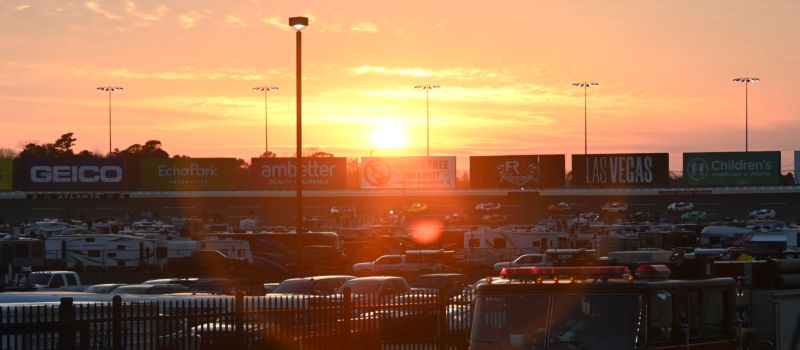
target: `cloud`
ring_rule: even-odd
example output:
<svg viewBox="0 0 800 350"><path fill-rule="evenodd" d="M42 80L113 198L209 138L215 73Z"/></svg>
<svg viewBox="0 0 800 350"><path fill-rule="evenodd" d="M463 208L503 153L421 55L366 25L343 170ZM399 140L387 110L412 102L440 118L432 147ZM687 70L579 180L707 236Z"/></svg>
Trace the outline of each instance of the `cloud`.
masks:
<svg viewBox="0 0 800 350"><path fill-rule="evenodd" d="M182 28L188 29L194 27L197 23L202 17L193 12L192 13L188 13L180 15L179 17L179 21Z"/></svg>
<svg viewBox="0 0 800 350"><path fill-rule="evenodd" d="M275 27L284 31L287 31L291 29L288 25L288 20L285 18L280 18L276 16L275 17L265 18L261 20L265 24Z"/></svg>
<svg viewBox="0 0 800 350"><path fill-rule="evenodd" d="M89 1L85 3L87 9L88 9L93 12L101 15L110 20L119 20L123 17L122 16L116 15L107 10L104 9L100 7L100 5L92 1Z"/></svg>
<svg viewBox="0 0 800 350"><path fill-rule="evenodd" d="M137 18L138 19L150 22L160 21L164 17L168 11L167 7L162 5L156 8L153 12L149 13L143 12L137 10L137 4L133 1L127 1L126 3L125 12Z"/></svg>
<svg viewBox="0 0 800 350"><path fill-rule="evenodd" d="M227 15L226 20L226 22L237 28L242 28L249 27L247 23L241 19L233 15Z"/></svg>
<svg viewBox="0 0 800 350"><path fill-rule="evenodd" d="M30 5L24 4L20 5L19 5L13 8L12 12L17 12L26 10L30 8Z"/></svg>
<svg viewBox="0 0 800 350"><path fill-rule="evenodd" d="M114 78L138 80L145 80L150 79L175 81L182 80L210 80L214 81L223 80L260 81L266 78L264 76L276 76L284 74L276 70L272 70L267 72L236 68L203 69L192 67L184 67L176 71L148 72L135 71L125 68L120 68L102 71L81 69L73 69L72 73L79 76L90 76L95 79L102 78Z"/></svg>
<svg viewBox="0 0 800 350"><path fill-rule="evenodd" d="M385 67L364 65L356 67L350 69L351 73L357 75L368 75L366 74L379 75L402 76L408 77L427 78L450 79L466 81L479 80L504 81L512 80L515 78L506 71L498 71L476 68L464 68L458 67L439 70L433 70L416 67Z"/></svg>
<svg viewBox="0 0 800 350"><path fill-rule="evenodd" d="M362 23L357 23L352 26L351 30L355 32L376 33L378 32L378 28L375 24L368 22L360 22Z"/></svg>

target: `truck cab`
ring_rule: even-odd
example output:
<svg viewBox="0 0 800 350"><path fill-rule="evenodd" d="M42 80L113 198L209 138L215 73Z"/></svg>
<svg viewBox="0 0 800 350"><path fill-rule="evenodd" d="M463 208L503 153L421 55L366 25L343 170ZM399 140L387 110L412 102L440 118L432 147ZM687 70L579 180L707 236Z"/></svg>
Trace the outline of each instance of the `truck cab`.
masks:
<svg viewBox="0 0 800 350"><path fill-rule="evenodd" d="M500 273L507 281L499 284L487 283L477 287L470 341L470 350L499 349L678 349L691 348L736 349L737 344L735 318L735 284L732 278L717 278L698 280L671 280L661 277L668 269L662 265L644 265L633 276L628 267L618 266L507 268Z"/></svg>
<svg viewBox="0 0 800 350"><path fill-rule="evenodd" d="M63 291L82 291L83 289L79 276L74 271L38 271L30 273L27 283L30 284L40 291L50 291L54 290Z"/></svg>

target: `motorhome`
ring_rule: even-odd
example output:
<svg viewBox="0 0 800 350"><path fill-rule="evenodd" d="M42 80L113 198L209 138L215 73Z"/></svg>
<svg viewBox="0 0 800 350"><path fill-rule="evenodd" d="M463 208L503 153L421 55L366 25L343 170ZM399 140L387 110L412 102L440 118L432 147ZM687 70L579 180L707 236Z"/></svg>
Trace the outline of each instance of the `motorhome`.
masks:
<svg viewBox="0 0 800 350"><path fill-rule="evenodd" d="M492 228L484 227L464 233L464 244L462 254L456 254L463 256L463 260L466 265L491 267L496 263L503 261L508 261L523 254L536 253L543 253L549 248L568 248L568 232L558 231L544 231L535 226L520 226L522 227Z"/></svg>

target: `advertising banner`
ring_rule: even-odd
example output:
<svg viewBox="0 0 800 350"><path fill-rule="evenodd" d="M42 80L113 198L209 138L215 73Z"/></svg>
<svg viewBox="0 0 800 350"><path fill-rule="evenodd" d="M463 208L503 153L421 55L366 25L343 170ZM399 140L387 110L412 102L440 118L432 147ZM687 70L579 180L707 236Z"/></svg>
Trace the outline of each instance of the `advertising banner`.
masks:
<svg viewBox="0 0 800 350"><path fill-rule="evenodd" d="M12 190L13 180L12 182L13 176L13 159L0 159L0 191L5 191Z"/></svg>
<svg viewBox="0 0 800 350"><path fill-rule="evenodd" d="M779 151L760 151L758 152L721 152L699 153L683 153L683 181L686 186L743 186L766 185L776 185L780 183L780 171L781 155Z"/></svg>
<svg viewBox="0 0 800 350"><path fill-rule="evenodd" d="M363 157L360 166L360 180L362 189L441 189L456 188L456 156L441 156L427 157L421 156L419 157Z"/></svg>
<svg viewBox="0 0 800 350"><path fill-rule="evenodd" d="M140 185L142 190L191 190L195 191L218 190L230 190L236 188L236 173L238 166L237 160L233 158L146 158L141 160L140 173Z"/></svg>
<svg viewBox="0 0 800 350"><path fill-rule="evenodd" d="M266 190L294 190L296 185L296 158L253 158L250 167L252 188ZM302 158L302 173L303 189L312 190L333 190L346 189L346 182L347 160L343 157L333 157L329 158Z"/></svg>
<svg viewBox="0 0 800 350"><path fill-rule="evenodd" d="M589 154L588 157L572 154L573 186L587 188L613 188L636 187L660 187L668 185L669 179L669 158L668 153L637 153L633 154Z"/></svg>
<svg viewBox="0 0 800 350"><path fill-rule="evenodd" d="M30 191L109 191L124 190L126 183L124 161L116 159L90 158L56 159L43 159L29 160L25 167L25 188Z"/></svg>
<svg viewBox="0 0 800 350"><path fill-rule="evenodd" d="M509 156L470 156L470 188L493 188L546 188L563 187L565 183L565 155L513 155Z"/></svg>

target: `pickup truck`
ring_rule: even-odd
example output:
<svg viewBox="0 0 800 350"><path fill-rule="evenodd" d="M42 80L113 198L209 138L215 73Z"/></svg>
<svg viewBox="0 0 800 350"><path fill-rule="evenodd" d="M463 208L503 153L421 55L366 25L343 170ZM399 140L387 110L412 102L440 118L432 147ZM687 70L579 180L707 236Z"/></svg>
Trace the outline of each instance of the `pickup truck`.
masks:
<svg viewBox="0 0 800 350"><path fill-rule="evenodd" d="M384 255L371 262L357 263L353 265L353 271L357 274L388 273L419 272L426 273L439 272L444 269L444 264L439 261L434 261L415 256L409 260L409 255Z"/></svg>
<svg viewBox="0 0 800 350"><path fill-rule="evenodd" d="M537 254L533 253L531 254L524 254L512 261L499 262L494 265L494 270L499 271L504 268L517 267L529 267L534 266L539 267L552 265L545 254Z"/></svg>
<svg viewBox="0 0 800 350"><path fill-rule="evenodd" d="M84 288L77 273L72 271L39 271L30 273L27 279L27 283L33 287L38 291L52 291L56 290L61 291L82 291Z"/></svg>

